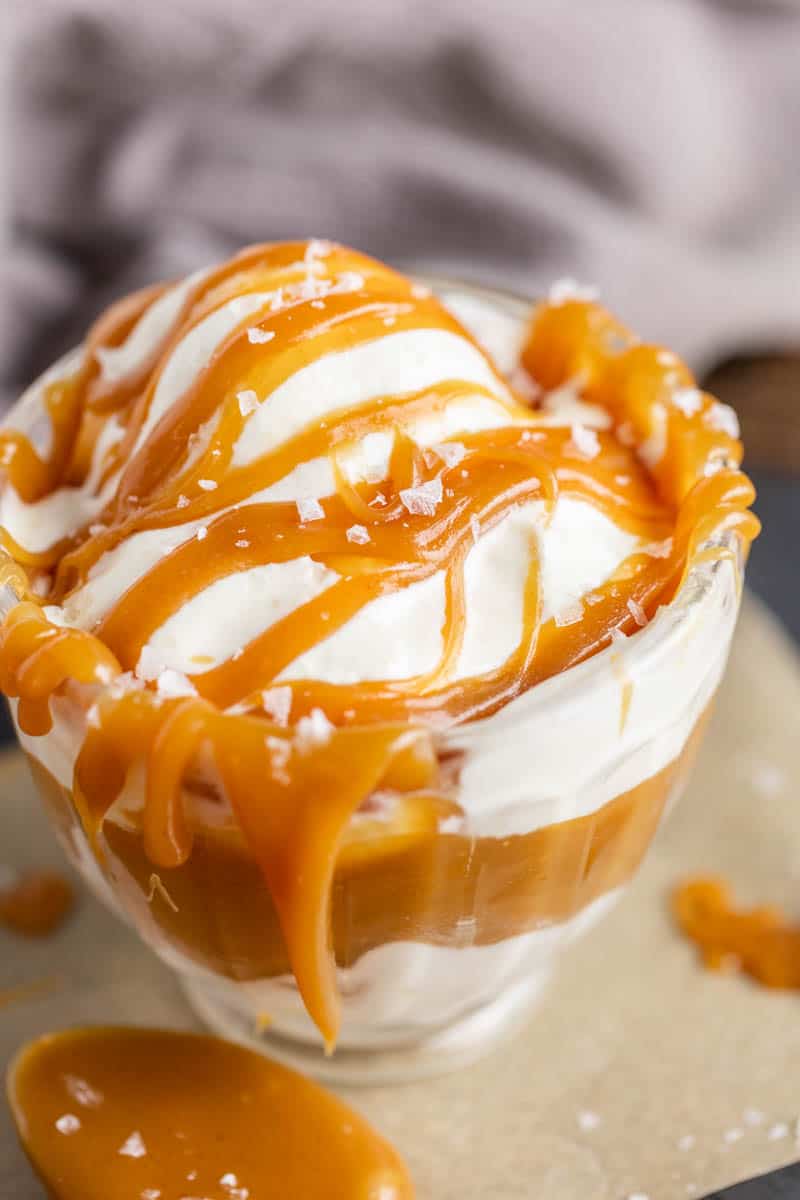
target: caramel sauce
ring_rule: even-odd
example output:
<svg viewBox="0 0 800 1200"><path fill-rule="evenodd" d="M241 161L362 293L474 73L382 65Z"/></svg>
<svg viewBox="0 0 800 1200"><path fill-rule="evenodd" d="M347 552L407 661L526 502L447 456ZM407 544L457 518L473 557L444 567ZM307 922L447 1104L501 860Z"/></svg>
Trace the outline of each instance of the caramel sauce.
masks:
<svg viewBox="0 0 800 1200"><path fill-rule="evenodd" d="M800 989L800 927L790 925L779 909L767 905L746 911L737 910L734 904L732 891L724 880L712 877L689 880L676 889L671 903L678 926L697 946L706 967L715 970L734 968L740 970L767 987L781 989Z"/></svg>
<svg viewBox="0 0 800 1200"><path fill-rule="evenodd" d="M447 803L434 746L435 729L488 715L528 688L606 647L614 630L636 632L635 610L650 616L672 597L704 542L734 528L745 546L757 531L751 482L738 470L742 445L714 423L712 397L688 417L670 399L693 384L687 369L669 354L640 344L598 306L577 301L537 308L522 356L527 371L546 389L579 377L587 399L607 407L615 430L598 434L599 452L589 460L576 453L568 430L543 424L498 381L499 407L516 424L457 437L465 452L457 467L421 450L406 433L407 422L482 390L458 378L414 394L388 395L309 424L252 463L235 465L232 452L246 420L236 396L252 390L263 404L301 365L393 332L421 328L464 331L435 299L383 265L337 245L309 264L310 245L291 243L251 247L198 282L146 368L114 385L100 379L98 353L120 344L158 292L142 293L115 307L94 327L78 374L47 390L54 445L46 462L18 432L3 434L0 450L11 484L29 501L84 478L98 434L111 417L124 428L101 470L101 483L119 473L113 497L95 523L41 554L28 553L0 532L6 550L50 589L44 600L60 604L85 581L101 556L138 532L203 518L207 537L189 540L158 562L127 590L91 633L52 625L33 595L13 609L0 631L0 688L19 701L18 724L28 734L43 735L50 729L53 693L97 694L75 773L74 800L98 854L103 823L135 761L147 764L142 842L152 865L173 872L186 865L199 842L185 811L183 783L197 776L224 792L271 897L298 987L328 1046L334 1043L339 1020L331 944L331 884L350 819L377 790L405 797L434 824ZM484 533L523 500L542 500L546 520L561 494L582 498L647 543L669 544L665 557L638 551L626 560L573 625L542 620L536 544L531 545L520 643L500 668L456 683L449 681L464 631L464 567L476 519ZM199 696L166 701L150 686L134 692L112 681L133 668L152 633L190 598L231 572L303 555L340 573L340 581L269 627L227 662L192 677ZM375 680L344 687L308 679L291 682L291 728L267 720L260 696L286 665L336 631L371 600L444 570L447 576L442 660L429 675L402 681ZM222 302L247 293L280 289L286 302L245 317L146 437L140 439L165 361L181 339ZM317 454L329 456L338 490L322 502L324 519L304 524L294 503L239 504ZM368 433L387 428L396 432L388 476L380 485L352 484L342 468L342 455ZM320 707L335 727L329 739L310 747L297 737L297 720ZM406 511L400 493L429 484L442 493L431 515ZM355 521L368 526L370 543L353 546L346 533ZM321 307L311 298L323 283L332 285ZM656 460L649 473L636 450ZM353 290L335 287L347 274Z"/></svg>
<svg viewBox="0 0 800 1200"><path fill-rule="evenodd" d="M72 885L61 875L48 871L31 871L22 875L6 888L0 889L0 923L16 933L29 937L44 937L56 931L64 922L73 908L75 899Z"/></svg>
<svg viewBox="0 0 800 1200"><path fill-rule="evenodd" d="M447 809L434 810L414 796L400 798L396 806L374 819L363 811L348 825L335 864L330 893L330 936L336 965L348 969L370 950L393 942L412 941L434 945L486 945L567 920L600 897L627 882L641 862L672 792L686 777L703 736L710 709L705 710L679 757L660 771L586 816L549 824L524 834L476 838L438 828ZM275 903L243 832L231 817L223 823L197 820L191 855L178 867L161 870L154 889L153 868L136 813L105 820L100 841L103 865L126 909L145 931L154 926L171 947L218 974L244 982L286 975L292 966ZM33 774L55 820L64 820L72 805L71 795L31 757Z"/></svg>
<svg viewBox="0 0 800 1200"><path fill-rule="evenodd" d="M294 1072L241 1047L211 1037L132 1028L79 1029L43 1037L24 1048L8 1070L8 1097L23 1148L54 1200L261 1200L270 1196L314 1200L409 1200L415 1193L407 1171L396 1152L359 1115L329 1093Z"/></svg>

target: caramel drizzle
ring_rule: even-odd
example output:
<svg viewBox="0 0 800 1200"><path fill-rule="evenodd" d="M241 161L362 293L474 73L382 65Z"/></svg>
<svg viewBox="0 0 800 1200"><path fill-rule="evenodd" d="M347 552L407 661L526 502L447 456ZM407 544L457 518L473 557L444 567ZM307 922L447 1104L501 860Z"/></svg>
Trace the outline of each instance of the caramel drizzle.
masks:
<svg viewBox="0 0 800 1200"><path fill-rule="evenodd" d="M203 759L211 761L273 894L299 990L329 1046L338 1029L338 1002L328 936L330 882L349 817L377 787L424 792L437 783L430 729L487 715L535 684L607 646L613 629L635 632L631 600L649 615L671 599L702 545L733 527L746 545L757 532L751 484L738 469L742 445L710 422L711 396L689 417L669 401L678 389L694 386L687 369L670 355L639 344L601 308L580 302L541 306L535 313L522 360L535 380L548 389L580 377L586 399L603 405L638 447L659 436L666 449L649 474L615 434L600 433L600 454L589 462L574 453L568 430L540 425L499 380L496 393L455 378L414 394L382 396L314 422L247 465L234 465L233 450L246 421L236 396L251 389L265 405L276 388L309 361L403 329L463 330L441 306L392 270L340 246L309 262L305 243L250 248L200 281L146 366L112 387L98 375L97 350L119 345L159 291L154 289L115 306L92 330L79 374L47 391L54 436L52 456L44 463L19 433L0 439L11 484L28 500L85 477L98 433L112 414L125 431L106 457L100 485L120 474L113 498L95 523L42 554L28 554L0 533L16 560L39 571L54 567L49 602L61 603L83 584L102 555L140 531L207 519L205 541L190 538L136 581L90 633L53 626L32 598L13 609L0 633L0 687L19 699L18 722L27 733L44 734L50 727L49 697L67 685L100 685L100 695L76 767L74 793L96 847L102 822L135 760L148 763L143 833L148 853L159 867L178 866L192 850L183 808L182 783ZM531 547L520 643L501 667L469 680L451 680L464 632L464 566L476 519L485 533L517 504L538 499L548 520L560 495L579 496L649 543L672 538L666 557L633 553L573 626L542 621L536 546ZM170 615L214 581L239 570L305 556L338 572L338 582L262 632L229 661L192 677L199 697L167 702L150 690L107 689L112 678L135 667L142 647ZM445 571L446 610L441 661L423 678L337 686L310 679L290 682L294 721L320 706L336 727L324 744L307 747L289 730L265 722L259 695L289 663L340 628L372 600L440 572ZM206 316L234 296L280 288L291 303L249 315L223 341L194 382L142 438L161 372L177 344ZM458 438L465 455L455 467L420 449L403 430L417 417L441 410L460 396L486 395L516 423ZM323 501L324 520L302 524L295 503L246 503L303 461L329 455L337 492ZM341 457L366 434L385 428L396 433L388 477L378 486L348 481ZM441 483L442 498L433 515L412 515L400 502L403 489ZM370 543L353 546L346 532L355 521L368 526ZM271 338L268 351L252 344L246 332L255 326ZM314 305L315 284L329 284L323 308ZM355 282L348 292L334 287L347 271Z"/></svg>

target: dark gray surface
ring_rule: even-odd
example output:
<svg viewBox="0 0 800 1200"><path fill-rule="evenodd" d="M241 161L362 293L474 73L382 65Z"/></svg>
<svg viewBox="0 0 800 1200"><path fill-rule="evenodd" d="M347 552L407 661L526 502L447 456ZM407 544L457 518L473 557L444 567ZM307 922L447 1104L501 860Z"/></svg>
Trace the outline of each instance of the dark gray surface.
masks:
<svg viewBox="0 0 800 1200"><path fill-rule="evenodd" d="M792 1200L800 1196L800 1162L777 1171L758 1177L711 1194L704 1200Z"/></svg>

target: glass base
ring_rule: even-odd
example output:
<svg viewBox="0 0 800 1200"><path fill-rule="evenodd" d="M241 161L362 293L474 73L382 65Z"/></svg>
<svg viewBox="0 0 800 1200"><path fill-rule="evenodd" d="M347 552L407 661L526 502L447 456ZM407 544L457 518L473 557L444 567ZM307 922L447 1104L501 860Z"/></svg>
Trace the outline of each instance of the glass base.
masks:
<svg viewBox="0 0 800 1200"><path fill-rule="evenodd" d="M385 1048L338 1048L333 1055L327 1056L321 1046L288 1036L273 1027L258 1031L240 1009L225 1000L213 981L195 976L183 976L181 983L194 1012L212 1032L261 1053L322 1081L344 1085L377 1085L409 1082L457 1070L478 1060L525 1025L547 982L541 973L510 988L489 1003L471 1011L445 1027L421 1035L418 1040Z"/></svg>

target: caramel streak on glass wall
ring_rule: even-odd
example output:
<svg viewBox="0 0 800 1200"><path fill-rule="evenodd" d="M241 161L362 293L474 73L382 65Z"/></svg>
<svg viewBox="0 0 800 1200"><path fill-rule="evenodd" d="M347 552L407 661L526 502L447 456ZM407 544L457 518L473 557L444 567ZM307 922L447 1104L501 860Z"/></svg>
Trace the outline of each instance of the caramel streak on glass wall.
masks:
<svg viewBox="0 0 800 1200"><path fill-rule="evenodd" d="M702 556L731 557L731 532L745 545L757 530L732 412L700 392L679 360L636 340L596 304L560 296L534 311L511 375L426 288L351 250L316 241L257 246L176 286L149 289L116 305L93 327L86 344L22 397L3 436L2 540L22 598L1 629L0 684L16 703L16 721L61 820L74 804L103 870L117 889L143 895L152 872L168 872L178 909L153 904L139 923L158 921L171 943L224 975L247 980L291 970L308 1011L331 1046L340 1022L334 956L345 966L367 949L398 940L451 941L460 920L482 907L469 889L509 883L504 902L488 903L475 929L475 944L499 941L569 917L626 879L643 853L700 708L666 757L597 804L587 824L575 815L517 839L471 836L463 757L441 748L448 729L477 728L529 689L645 626ZM231 896L225 931L205 929L198 899L209 889ZM66 746L76 710L86 713L79 743L55 765L36 745ZM338 898L359 911L359 936L344 945ZM587 855L584 889L558 887L574 873L574 856Z"/></svg>

